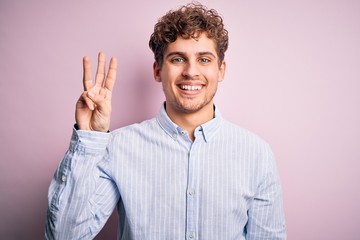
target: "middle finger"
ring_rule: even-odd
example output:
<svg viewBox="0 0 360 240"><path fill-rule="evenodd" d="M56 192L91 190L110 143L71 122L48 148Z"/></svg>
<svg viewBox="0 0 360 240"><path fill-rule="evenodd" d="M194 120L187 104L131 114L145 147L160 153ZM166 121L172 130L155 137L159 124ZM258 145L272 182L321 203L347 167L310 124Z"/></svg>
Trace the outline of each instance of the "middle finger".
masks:
<svg viewBox="0 0 360 240"><path fill-rule="evenodd" d="M102 52L101 51L98 55L98 63L96 75L95 80L95 84L98 90L100 90L100 89L103 85L104 80L105 76L105 54Z"/></svg>

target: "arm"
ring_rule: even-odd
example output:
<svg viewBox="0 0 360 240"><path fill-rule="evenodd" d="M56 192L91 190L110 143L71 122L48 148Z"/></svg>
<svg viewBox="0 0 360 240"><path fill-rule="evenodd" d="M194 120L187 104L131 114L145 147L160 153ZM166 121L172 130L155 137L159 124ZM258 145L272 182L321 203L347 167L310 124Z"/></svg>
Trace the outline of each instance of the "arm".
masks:
<svg viewBox="0 0 360 240"><path fill-rule="evenodd" d="M266 240L264 239L273 240L282 240L286 239L286 230L281 187L280 182L272 152L268 147L264 155L266 159L263 169L263 175L262 180L258 186L258 190L255 196L248 212L249 219L246 228L247 236L246 234L246 239L251 240Z"/></svg>
<svg viewBox="0 0 360 240"><path fill-rule="evenodd" d="M110 133L106 133L87 131L78 131L74 130L71 141L70 146L59 166L51 182L48 195L48 207L45 232L46 239L90 239L94 238L104 225L115 207L119 198L119 193L115 184L110 177L108 168L109 156L108 150L106 147L110 137Z"/></svg>
<svg viewBox="0 0 360 240"><path fill-rule="evenodd" d="M115 82L116 74L116 59L112 58L110 62L108 73L105 80L105 55L99 52L98 65L94 86L91 79L91 66L88 58L84 57L83 61L84 73L83 81L84 91L81 95L76 105L76 122L79 129L74 129L70 145L53 178L49 188L48 201L48 207L45 232L46 239L92 239L101 229L112 212L119 198L119 194L115 184L111 179L109 175L108 164L110 160L107 146L111 136L107 132L110 126L111 100L112 90Z"/></svg>

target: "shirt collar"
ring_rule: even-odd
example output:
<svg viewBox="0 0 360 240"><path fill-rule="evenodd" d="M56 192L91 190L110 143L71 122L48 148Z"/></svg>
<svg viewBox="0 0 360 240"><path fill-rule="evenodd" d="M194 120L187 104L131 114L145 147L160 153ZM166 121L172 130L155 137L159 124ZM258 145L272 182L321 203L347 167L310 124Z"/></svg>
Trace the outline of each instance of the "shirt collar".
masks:
<svg viewBox="0 0 360 240"><path fill-rule="evenodd" d="M220 126L223 119L220 112L216 106L214 106L215 111L214 118L207 122L199 126L195 129L195 137L199 137L201 134L206 142L208 142L215 134L217 130ZM166 112L165 107L165 102L161 107L159 112L156 118L159 124L166 133L174 139L175 139L181 134L183 130L176 124L170 119Z"/></svg>

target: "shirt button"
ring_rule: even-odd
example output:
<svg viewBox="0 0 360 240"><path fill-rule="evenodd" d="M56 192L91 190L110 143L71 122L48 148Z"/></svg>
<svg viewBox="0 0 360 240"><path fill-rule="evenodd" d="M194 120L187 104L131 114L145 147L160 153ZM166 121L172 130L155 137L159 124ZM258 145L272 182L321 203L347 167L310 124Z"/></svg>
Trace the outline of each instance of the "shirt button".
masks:
<svg viewBox="0 0 360 240"><path fill-rule="evenodd" d="M194 189L190 189L188 193L190 196L196 195L195 194L195 190Z"/></svg>
<svg viewBox="0 0 360 240"><path fill-rule="evenodd" d="M67 178L67 176L66 175L62 175L61 180L62 182L66 182Z"/></svg>
<svg viewBox="0 0 360 240"><path fill-rule="evenodd" d="M190 232L189 234L189 238L192 239L196 238L195 237L195 236L194 232Z"/></svg>

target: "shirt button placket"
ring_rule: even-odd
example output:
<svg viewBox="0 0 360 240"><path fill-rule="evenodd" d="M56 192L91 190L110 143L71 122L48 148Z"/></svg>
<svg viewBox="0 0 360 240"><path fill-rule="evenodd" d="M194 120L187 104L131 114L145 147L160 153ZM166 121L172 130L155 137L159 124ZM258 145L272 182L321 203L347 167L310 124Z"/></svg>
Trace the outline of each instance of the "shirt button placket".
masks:
<svg viewBox="0 0 360 240"><path fill-rule="evenodd" d="M189 231L188 238L188 239L192 240L195 239L195 233L191 231L190 233Z"/></svg>
<svg viewBox="0 0 360 240"><path fill-rule="evenodd" d="M197 226L196 222L197 216L197 210L199 207L197 204L197 194L198 194L195 187L197 186L196 181L197 183L197 177L194 172L197 172L196 165L196 154L194 154L194 144L193 144L190 151L189 156L188 178L187 202L187 230L186 239L191 240L196 239L196 234Z"/></svg>
<svg viewBox="0 0 360 240"><path fill-rule="evenodd" d="M189 196L192 197L195 195L195 190L194 189L190 189L188 192Z"/></svg>

